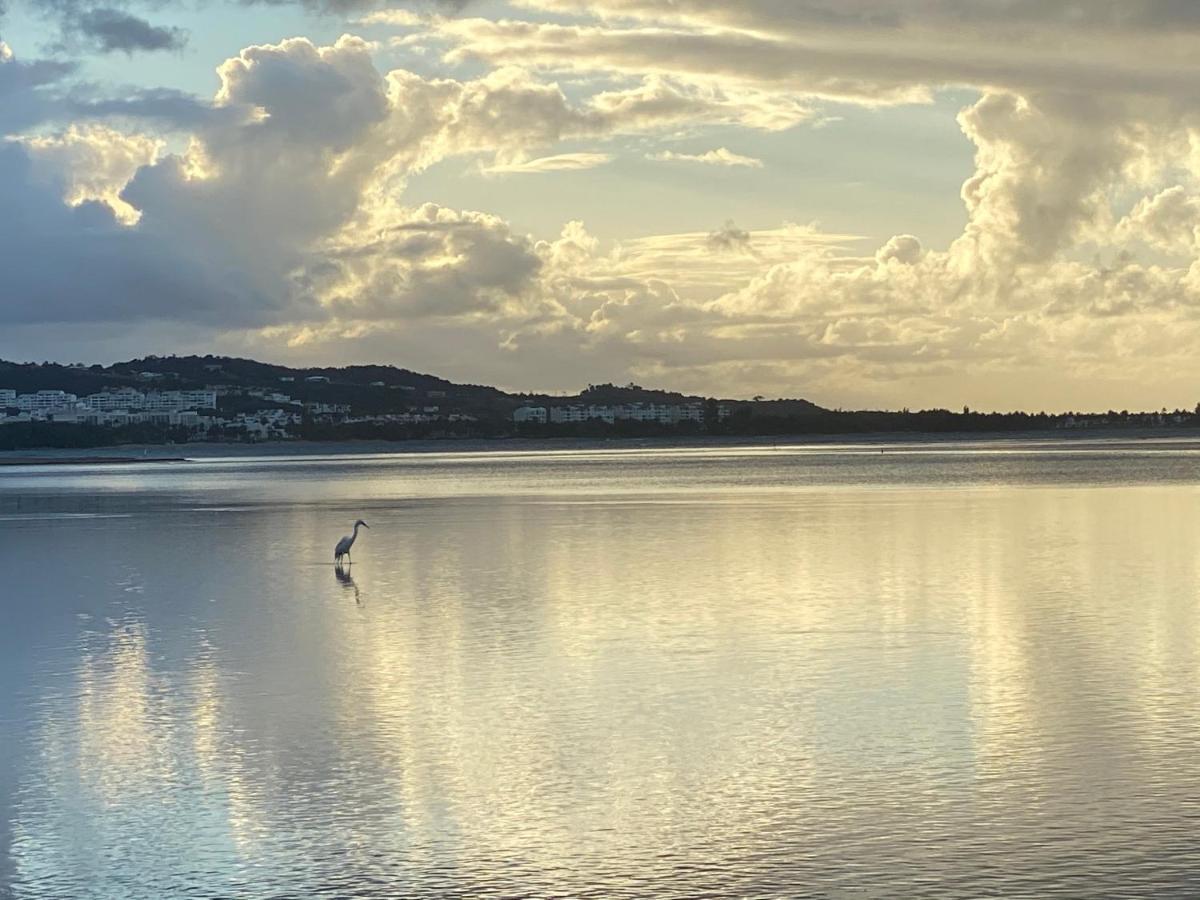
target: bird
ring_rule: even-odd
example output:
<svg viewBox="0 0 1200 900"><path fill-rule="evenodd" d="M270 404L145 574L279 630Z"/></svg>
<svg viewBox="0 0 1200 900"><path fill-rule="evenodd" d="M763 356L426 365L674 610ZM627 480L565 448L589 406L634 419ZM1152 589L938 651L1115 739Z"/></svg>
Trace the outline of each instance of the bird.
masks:
<svg viewBox="0 0 1200 900"><path fill-rule="evenodd" d="M340 563L343 556L347 557L351 563L350 550L357 537L359 526L370 528L363 520L360 519L355 522L352 534L342 537L335 546L334 556L335 564Z"/></svg>

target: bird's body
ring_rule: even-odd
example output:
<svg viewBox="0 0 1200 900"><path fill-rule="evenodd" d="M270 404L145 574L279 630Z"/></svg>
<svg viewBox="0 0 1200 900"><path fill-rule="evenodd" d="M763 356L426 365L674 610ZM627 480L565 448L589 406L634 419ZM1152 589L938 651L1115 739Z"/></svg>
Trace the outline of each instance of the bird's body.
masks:
<svg viewBox="0 0 1200 900"><path fill-rule="evenodd" d="M345 536L339 540L335 547L334 556L335 563L340 563L344 556L351 562L350 553L351 548L357 537L359 526L369 528L365 522L360 519L354 523L353 533Z"/></svg>

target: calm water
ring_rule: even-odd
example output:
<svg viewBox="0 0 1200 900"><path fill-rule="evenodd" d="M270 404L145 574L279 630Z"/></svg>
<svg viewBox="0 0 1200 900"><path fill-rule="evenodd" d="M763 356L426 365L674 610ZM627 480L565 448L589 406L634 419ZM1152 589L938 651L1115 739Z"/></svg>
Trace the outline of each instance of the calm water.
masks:
<svg viewBox="0 0 1200 900"><path fill-rule="evenodd" d="M0 469L0 896L24 898L1157 896L1200 896L1200 443L1138 445L855 447L210 460L155 468ZM331 547L359 515L366 520L350 575L330 566Z"/></svg>

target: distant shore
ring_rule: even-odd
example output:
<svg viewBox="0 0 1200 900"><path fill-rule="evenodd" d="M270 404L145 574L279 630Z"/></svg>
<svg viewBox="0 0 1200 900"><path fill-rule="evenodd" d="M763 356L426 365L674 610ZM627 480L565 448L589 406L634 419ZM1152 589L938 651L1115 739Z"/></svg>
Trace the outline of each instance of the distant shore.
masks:
<svg viewBox="0 0 1200 900"><path fill-rule="evenodd" d="M1075 445L1101 447L1116 444L1152 443L1159 445L1200 441L1200 433L1174 428L1091 429L1014 432L894 432L763 437L649 437L537 439L529 438L387 441L290 441L247 443L218 443L204 442L164 445L125 445L87 450L46 448L33 451L0 451L0 467L53 465L57 466L172 463L234 457L284 457L443 453L507 453L564 451L816 447L878 447L882 450L948 447L952 445L984 445L998 447L1016 443L1030 448Z"/></svg>

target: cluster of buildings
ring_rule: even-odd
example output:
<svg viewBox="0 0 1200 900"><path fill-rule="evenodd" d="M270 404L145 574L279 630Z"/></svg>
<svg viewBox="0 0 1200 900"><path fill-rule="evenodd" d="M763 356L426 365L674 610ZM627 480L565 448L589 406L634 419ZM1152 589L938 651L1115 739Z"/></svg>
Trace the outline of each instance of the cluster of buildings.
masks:
<svg viewBox="0 0 1200 900"><path fill-rule="evenodd" d="M291 438L305 419L322 424L411 424L475 421L473 416L456 413L445 414L438 405L410 406L407 412L353 417L350 404L326 402L302 402L276 390L257 388L225 388L218 386L197 390L139 390L127 387L80 397L61 390L43 390L26 394L0 388L0 426L31 422L47 422L114 427L138 424L148 424L186 428L193 432L228 436L230 432L255 440L277 440ZM240 407L249 399L261 401L264 407L250 412L217 414L218 398L232 397ZM426 396L447 396L444 391L429 391Z"/></svg>
<svg viewBox="0 0 1200 900"><path fill-rule="evenodd" d="M704 419L704 405L699 402L682 404L637 403L614 405L523 406L514 411L513 419L516 424L557 424L580 423L597 420L610 424L620 421L648 422L666 425L677 425L683 422L703 423Z"/></svg>
<svg viewBox="0 0 1200 900"><path fill-rule="evenodd" d="M25 422L47 422L115 427L137 424L183 427L195 432L230 429L241 432L254 439L275 439L289 437L289 428L300 425L301 415L298 409L266 409L224 417L216 414L219 393L215 388L142 392L131 387L81 396L59 390L43 390L32 393L19 394L10 389L0 389L0 426ZM272 399L291 404L291 397L276 394Z"/></svg>
<svg viewBox="0 0 1200 900"><path fill-rule="evenodd" d="M214 410L217 404L217 392L211 389L140 392L130 387L117 390L102 392L82 397L60 390L45 390L20 394L10 389L0 389L0 425L24 422L59 422L111 426L145 423L193 427L199 427L203 418L200 410Z"/></svg>

